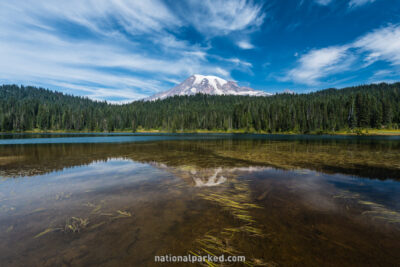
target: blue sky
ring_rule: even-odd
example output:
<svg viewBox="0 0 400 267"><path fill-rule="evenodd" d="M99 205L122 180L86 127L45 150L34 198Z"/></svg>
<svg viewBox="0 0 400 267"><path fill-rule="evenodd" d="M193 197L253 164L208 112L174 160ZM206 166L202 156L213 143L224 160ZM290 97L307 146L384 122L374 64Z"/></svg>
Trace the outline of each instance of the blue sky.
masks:
<svg viewBox="0 0 400 267"><path fill-rule="evenodd" d="M145 97L168 89L193 74L214 75L230 80L236 80L238 84L273 93L289 89L299 92L307 92L326 88L382 82L400 81L400 0L282 0L251 1L239 0L222 1L216 0L189 1L157 0L135 1L111 0L71 0L67 1L27 0L22 1L2 0L0 4L0 83L42 86L75 95L87 96L93 99L115 102L127 102Z"/></svg>

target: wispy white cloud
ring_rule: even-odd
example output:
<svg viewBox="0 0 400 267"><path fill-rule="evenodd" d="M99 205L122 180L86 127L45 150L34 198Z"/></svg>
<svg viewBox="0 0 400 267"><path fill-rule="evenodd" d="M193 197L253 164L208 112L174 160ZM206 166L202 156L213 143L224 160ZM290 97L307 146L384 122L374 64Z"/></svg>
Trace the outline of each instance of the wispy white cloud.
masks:
<svg viewBox="0 0 400 267"><path fill-rule="evenodd" d="M189 52L184 52L184 54L191 56L196 57L203 60L206 60L207 54L206 52L202 51L187 51Z"/></svg>
<svg viewBox="0 0 400 267"><path fill-rule="evenodd" d="M243 66L251 68L252 66L252 64L248 62L241 60L237 58L228 58L227 61Z"/></svg>
<svg viewBox="0 0 400 267"><path fill-rule="evenodd" d="M310 85L315 85L320 83L322 78L325 78L337 73L340 73L347 70L351 67L354 70L366 67L378 61L384 61L394 66L393 72L400 74L400 25L391 25L386 27L378 29L364 35L351 43L339 46L335 46L311 50L305 54L300 56L295 67L287 72L285 76L281 79L287 81L292 81L298 83ZM377 74L384 74L382 72Z"/></svg>
<svg viewBox="0 0 400 267"><path fill-rule="evenodd" d="M89 0L85 1L75 0L64 1L60 0L56 0L51 2L40 0L28 0L21 4L10 4L4 3L6 6L6 11L13 9L19 13L23 13L31 17L38 19L42 24L46 24L49 20L62 19L79 24L99 33L106 34L112 34L115 30L115 23L124 28L124 30L132 34L139 34L145 32L163 31L166 28L173 28L182 24L161 0L134 1L112 0Z"/></svg>
<svg viewBox="0 0 400 267"><path fill-rule="evenodd" d="M229 34L230 32L242 30L260 26L264 22L265 14L262 9L262 5L249 0L233 0L229 1L217 0L209 0L199 1L193 0L188 2L193 12L187 15L188 21L190 23L198 30L204 34L209 35L220 35Z"/></svg>
<svg viewBox="0 0 400 267"><path fill-rule="evenodd" d="M392 70L384 69L383 70L379 70L375 72L373 76L374 78L381 77L385 77L394 75L396 73Z"/></svg>
<svg viewBox="0 0 400 267"><path fill-rule="evenodd" d="M52 81L52 84L61 88L66 88L73 89L79 91L86 92L90 98L94 100L103 101L107 98L107 102L112 103L127 103L132 101L132 100L145 98L148 95L139 93L135 91L130 88L121 88L117 89L98 86L94 87L89 85L82 85L66 82ZM113 98L122 99L117 101L109 99L115 99Z"/></svg>
<svg viewBox="0 0 400 267"><path fill-rule="evenodd" d="M366 4L375 2L375 0L350 0L349 5L350 8L358 7Z"/></svg>
<svg viewBox="0 0 400 267"><path fill-rule="evenodd" d="M216 69L215 67L215 72L220 75L224 77L227 77L231 79L230 74L229 72L219 67L217 67Z"/></svg>
<svg viewBox="0 0 400 267"><path fill-rule="evenodd" d="M400 72L398 69L397 71L392 69L380 69L382 70L375 71L373 75L368 79L368 82L373 83L380 83L384 82L387 83L391 83L398 82L400 78Z"/></svg>
<svg viewBox="0 0 400 267"><path fill-rule="evenodd" d="M352 61L347 52L347 47L342 47L338 46L312 50L299 58L297 67L289 71L284 80L291 80L295 82L310 85L315 85L319 83L319 79L326 76L346 70L350 65Z"/></svg>
<svg viewBox="0 0 400 267"><path fill-rule="evenodd" d="M237 45L242 49L253 49L254 47L254 45L247 41L243 40L238 42L237 41Z"/></svg>
<svg viewBox="0 0 400 267"><path fill-rule="evenodd" d="M357 48L367 53L365 60L368 64L372 64L374 62L378 60L382 60L387 61L394 65L400 65L400 25L391 25L384 28L378 29L362 37L352 44Z"/></svg>
<svg viewBox="0 0 400 267"><path fill-rule="evenodd" d="M316 3L320 5L324 5L324 6L328 5L333 1L331 0L315 0Z"/></svg>

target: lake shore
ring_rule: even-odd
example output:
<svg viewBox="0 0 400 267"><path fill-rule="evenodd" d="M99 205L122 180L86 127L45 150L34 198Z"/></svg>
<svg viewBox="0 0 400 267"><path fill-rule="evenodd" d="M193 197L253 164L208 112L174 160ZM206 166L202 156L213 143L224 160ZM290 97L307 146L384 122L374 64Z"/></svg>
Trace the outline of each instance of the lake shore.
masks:
<svg viewBox="0 0 400 267"><path fill-rule="evenodd" d="M215 133L222 134L252 134L293 135L303 134L312 135L334 135L367 136L400 136L400 129L359 129L348 131L350 130L330 131L319 131L306 133L294 132L291 131L287 132L274 132L250 130L241 129L229 130L206 130L202 129L194 130L181 130L171 131L156 129L138 129L134 132L131 130L118 130L110 132L104 131L92 131L86 130L76 131L54 130L44 130L34 129L36 130L22 131L0 132L0 134L13 134L17 133L20 134L27 133L31 134L36 133L51 133L53 134L58 133L62 134L71 133L92 133L96 134L101 133L107 134L108 133L160 133L164 134L171 133L184 133L215 134Z"/></svg>

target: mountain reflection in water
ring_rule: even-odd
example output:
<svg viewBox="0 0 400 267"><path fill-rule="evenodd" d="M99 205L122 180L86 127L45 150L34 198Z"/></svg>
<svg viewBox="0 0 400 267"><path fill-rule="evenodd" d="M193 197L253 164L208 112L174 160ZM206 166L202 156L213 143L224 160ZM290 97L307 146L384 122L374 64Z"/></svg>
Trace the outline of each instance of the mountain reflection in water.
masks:
<svg viewBox="0 0 400 267"><path fill-rule="evenodd" d="M94 161L105 160L112 158L120 157L146 163L155 162L172 166L180 166L191 165L202 168L237 167L261 166L282 169L310 169L328 173L340 173L372 178L387 179L400 179L400 140L345 140L328 139L283 141L279 140L239 140L221 139L223 140L171 141L166 141L134 143L100 144L51 144L29 145L12 145L2 146L0 153L0 175L7 177L27 176L46 173L70 167L88 164Z"/></svg>

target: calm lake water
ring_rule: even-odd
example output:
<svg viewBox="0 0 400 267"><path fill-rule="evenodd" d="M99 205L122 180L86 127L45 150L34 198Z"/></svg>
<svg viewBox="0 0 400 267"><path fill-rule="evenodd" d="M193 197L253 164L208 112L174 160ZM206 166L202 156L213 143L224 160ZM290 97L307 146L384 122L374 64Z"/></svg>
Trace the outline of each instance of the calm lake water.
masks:
<svg viewBox="0 0 400 267"><path fill-rule="evenodd" d="M17 134L13 135L0 135L0 266L170 266L153 262L156 255L186 255L190 254L244 255L248 266L400 266L400 137L294 136L202 134L167 135L147 134L63 134L53 135ZM228 266L244 266L244 263L231 264Z"/></svg>

